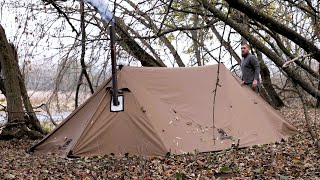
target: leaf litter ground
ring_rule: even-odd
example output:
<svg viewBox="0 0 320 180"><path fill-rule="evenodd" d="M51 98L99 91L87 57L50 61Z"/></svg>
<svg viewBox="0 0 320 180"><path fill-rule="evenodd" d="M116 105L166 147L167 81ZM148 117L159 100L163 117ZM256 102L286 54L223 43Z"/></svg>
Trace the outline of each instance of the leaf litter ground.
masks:
<svg viewBox="0 0 320 180"><path fill-rule="evenodd" d="M22 140L0 141L0 179L205 179L280 179L284 180L289 179L320 179L320 157L319 152L315 147L311 137L306 130L303 111L300 109L281 109L281 113L298 128L300 133L290 138L287 142L265 145L255 146L237 150L233 149L217 152L192 154L177 156L147 158L134 156L124 157L117 157L111 156L71 159L57 157L53 155L30 155L25 152L36 141ZM319 134L319 110L310 109L309 113L314 123L317 122L316 128Z"/></svg>

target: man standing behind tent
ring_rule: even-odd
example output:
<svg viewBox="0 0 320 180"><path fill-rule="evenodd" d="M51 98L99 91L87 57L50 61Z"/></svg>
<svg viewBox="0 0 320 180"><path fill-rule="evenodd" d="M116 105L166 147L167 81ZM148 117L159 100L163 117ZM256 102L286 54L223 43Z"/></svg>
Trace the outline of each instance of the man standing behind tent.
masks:
<svg viewBox="0 0 320 180"><path fill-rule="evenodd" d="M252 88L255 92L259 93L259 81L260 68L259 63L257 59L254 55L250 53L250 45L246 43L243 43L241 46L241 54L243 58L241 65L242 76L241 78L243 82L244 80L244 84Z"/></svg>

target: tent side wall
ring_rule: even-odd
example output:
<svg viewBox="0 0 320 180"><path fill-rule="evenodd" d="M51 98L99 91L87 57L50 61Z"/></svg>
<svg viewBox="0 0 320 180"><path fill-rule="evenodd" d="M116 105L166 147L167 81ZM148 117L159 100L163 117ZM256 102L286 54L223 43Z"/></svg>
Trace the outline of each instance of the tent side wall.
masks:
<svg viewBox="0 0 320 180"><path fill-rule="evenodd" d="M132 154L151 156L164 156L168 151L162 142L159 136L154 129L146 114L145 114L136 100L133 93L125 91L123 92L124 102L124 111L118 112L110 112L109 109L111 101L110 96L106 96L98 108L95 114L91 119L78 141L72 149L73 155L80 156L94 156L110 154L122 155L127 153Z"/></svg>
<svg viewBox="0 0 320 180"><path fill-rule="evenodd" d="M241 139L240 144L241 147L257 144L264 144L279 141L283 138L296 132L296 129L286 121L260 97L249 88L240 84L226 67L221 64L219 75L220 80L216 90L216 81L218 73L218 65L189 68L147 68L127 67L122 73L136 98L149 116L150 114L150 119L157 132L165 145L172 153L180 154L186 152L191 152L198 151L202 152L220 150L231 147L232 143L237 143L237 138ZM218 91L215 104L215 111L213 114L213 107L214 91ZM221 136L223 130L227 137Z"/></svg>
<svg viewBox="0 0 320 180"><path fill-rule="evenodd" d="M104 96L106 91L105 89L112 79L108 79L103 85L99 87L93 95L89 98L80 106L76 109L64 120L51 132L44 138L39 142L30 148L29 152L42 153L52 153L57 154L62 156L66 156L74 143L75 143L85 127L85 126L97 107L98 106L97 102Z"/></svg>

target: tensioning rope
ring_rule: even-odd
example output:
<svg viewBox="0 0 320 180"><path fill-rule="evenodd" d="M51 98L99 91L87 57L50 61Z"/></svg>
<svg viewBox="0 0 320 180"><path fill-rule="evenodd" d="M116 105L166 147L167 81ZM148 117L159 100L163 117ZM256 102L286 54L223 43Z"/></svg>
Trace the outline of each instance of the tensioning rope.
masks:
<svg viewBox="0 0 320 180"><path fill-rule="evenodd" d="M220 79L219 76L220 71L221 57L221 52L223 44L221 43L223 43L221 40L219 50L218 66L217 73L217 77L214 92L213 90L214 95L213 102L213 134L214 146L215 144L216 139L215 136L215 110L216 98L218 87L222 85L219 84ZM229 6L223 29L222 38L223 38L225 33L226 27L227 22L226 24L226 22L228 19L230 11L230 6ZM229 37L231 33L229 31Z"/></svg>

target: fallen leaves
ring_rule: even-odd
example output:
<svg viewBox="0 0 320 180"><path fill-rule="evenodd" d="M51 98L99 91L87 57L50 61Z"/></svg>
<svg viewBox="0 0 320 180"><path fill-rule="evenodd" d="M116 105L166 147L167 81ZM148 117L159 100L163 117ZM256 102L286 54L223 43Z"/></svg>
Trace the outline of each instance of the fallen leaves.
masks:
<svg viewBox="0 0 320 180"><path fill-rule="evenodd" d="M7 179L115 179L126 179L130 180L145 179L149 180L154 179L174 179L178 180L183 179L249 179L294 179L298 178L305 179L311 179L315 177L320 177L320 157L317 149L314 147L312 139L305 129L303 121L303 112L288 110L282 110L282 113L299 128L300 133L292 137L286 142L282 142L274 144L254 146L237 150L233 149L217 152L187 154L178 156L173 155L166 157L154 157L150 158L135 156L122 157L108 156L72 159L68 158L64 159L51 155L30 155L25 152L35 141L14 140L10 141L0 141L0 177Z"/></svg>

